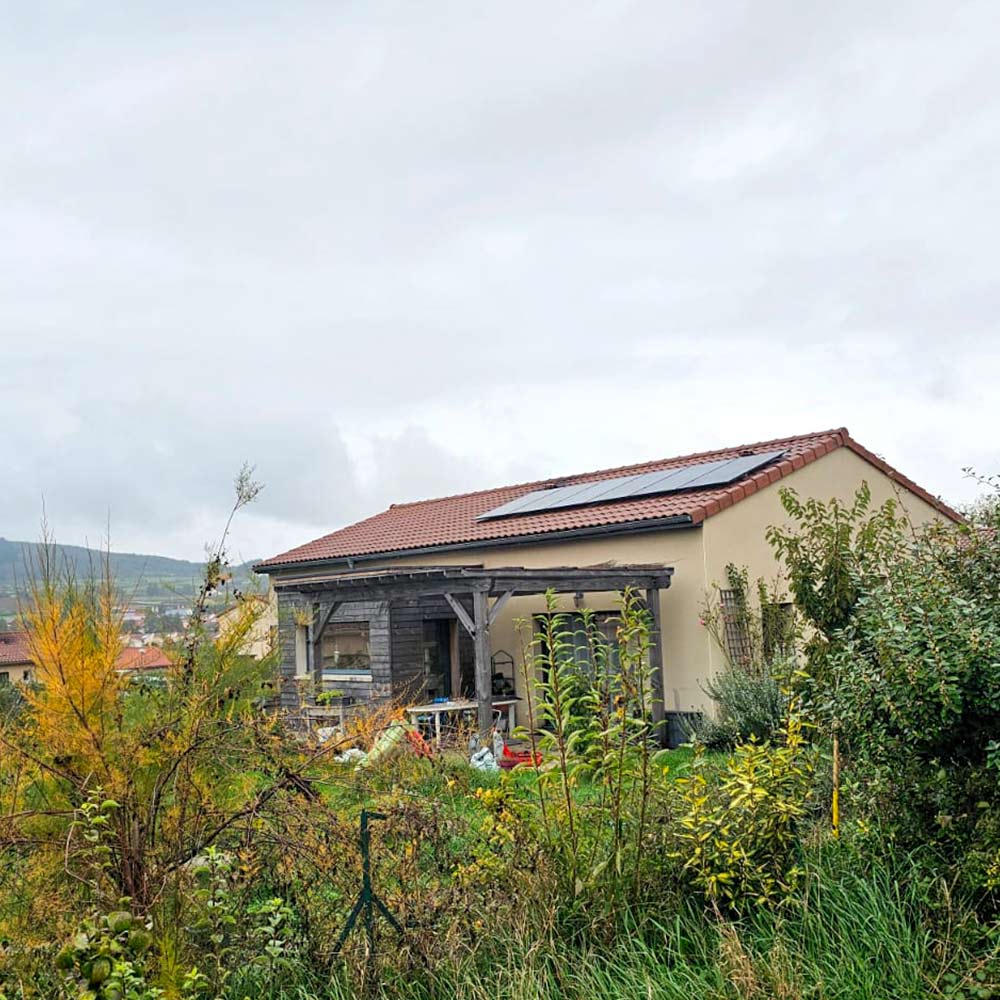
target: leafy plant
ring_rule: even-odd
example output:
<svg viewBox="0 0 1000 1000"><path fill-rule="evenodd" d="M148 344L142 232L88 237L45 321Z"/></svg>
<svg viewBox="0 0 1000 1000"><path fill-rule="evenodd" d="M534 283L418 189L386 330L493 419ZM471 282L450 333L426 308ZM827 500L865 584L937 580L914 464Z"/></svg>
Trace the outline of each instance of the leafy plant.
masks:
<svg viewBox="0 0 1000 1000"><path fill-rule="evenodd" d="M330 689L319 693L315 698L317 705L329 705L339 699L344 697L344 691L337 689Z"/></svg>
<svg viewBox="0 0 1000 1000"><path fill-rule="evenodd" d="M67 978L80 985L81 995L101 1000L154 1000L163 995L161 990L148 982L152 967L150 959L153 942L151 921L143 922L126 908L130 902L127 898L120 901L121 909L88 919L72 939L55 957L55 967Z"/></svg>
<svg viewBox="0 0 1000 1000"><path fill-rule="evenodd" d="M546 845L555 858L570 899L600 899L603 904L636 897L652 846L650 842L654 790L662 773L656 765L657 748L652 720L652 684L649 664L650 616L638 594L628 589L622 595L612 642L595 615L586 609L574 615L559 612L556 594L547 594L547 612L530 623L519 623L522 639L522 665L526 687L530 692L527 735L533 751L552 764L534 764L533 775L541 827ZM578 792L585 784L592 791L584 802Z"/></svg>
<svg viewBox="0 0 1000 1000"><path fill-rule="evenodd" d="M725 658L728 667L751 677L770 677L773 673L773 664L793 654L797 634L797 624L787 596L777 584L769 584L759 577L751 587L748 569L727 564L725 586L716 583L704 603L700 620Z"/></svg>
<svg viewBox="0 0 1000 1000"><path fill-rule="evenodd" d="M864 481L856 492L852 504L846 505L834 498L825 503L814 498L800 499L795 490L784 486L779 492L781 503L794 525L788 528L770 526L765 534L778 559L783 561L796 607L814 631L806 643L811 676L816 680L826 681L826 653L835 635L850 623L859 599L879 579L884 568L901 549L904 523L898 516L896 501L889 499L877 511L871 512L871 491Z"/></svg>
<svg viewBox="0 0 1000 1000"><path fill-rule="evenodd" d="M676 857L692 882L714 904L725 910L739 911L750 905L767 906L788 902L797 887L802 873L797 859L799 826L807 814L814 763L803 736L803 722L790 712L782 743L752 741L738 745L717 774L702 751L697 754L689 775L677 779L684 808L678 822Z"/></svg>
<svg viewBox="0 0 1000 1000"><path fill-rule="evenodd" d="M728 750L751 740L769 741L780 729L787 714L788 697L777 677L751 675L739 669L730 667L704 685L704 689L717 705L718 718L704 718L695 727L693 736L709 750Z"/></svg>

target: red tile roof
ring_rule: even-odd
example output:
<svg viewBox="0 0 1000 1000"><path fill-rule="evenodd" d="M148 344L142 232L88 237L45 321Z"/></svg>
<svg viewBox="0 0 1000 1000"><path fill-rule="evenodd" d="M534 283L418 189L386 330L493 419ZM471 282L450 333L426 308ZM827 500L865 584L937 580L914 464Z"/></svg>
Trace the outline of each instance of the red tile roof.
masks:
<svg viewBox="0 0 1000 1000"><path fill-rule="evenodd" d="M119 654L115 665L117 670L141 670L162 669L170 666L171 662L160 648L154 647L135 648L127 647ZM0 632L0 666L30 664L32 660L27 631Z"/></svg>
<svg viewBox="0 0 1000 1000"><path fill-rule="evenodd" d="M424 501L392 505L388 510L264 561L255 568L264 571L327 560L366 557L466 543L480 543L586 528L608 527L685 516L695 525L836 449L845 446L947 516L959 521L961 516L852 439L846 427L622 467ZM622 500L573 509L562 509L478 522L476 517L533 490L674 468L685 465L775 450L785 451L783 459L733 484L699 490Z"/></svg>
<svg viewBox="0 0 1000 1000"><path fill-rule="evenodd" d="M157 647L127 647L119 654L114 667L120 671L138 671L164 669L171 666L171 662L161 649Z"/></svg>
<svg viewBox="0 0 1000 1000"><path fill-rule="evenodd" d="M17 665L28 664L32 662L29 646L28 635L27 631L0 631L0 665Z"/></svg>

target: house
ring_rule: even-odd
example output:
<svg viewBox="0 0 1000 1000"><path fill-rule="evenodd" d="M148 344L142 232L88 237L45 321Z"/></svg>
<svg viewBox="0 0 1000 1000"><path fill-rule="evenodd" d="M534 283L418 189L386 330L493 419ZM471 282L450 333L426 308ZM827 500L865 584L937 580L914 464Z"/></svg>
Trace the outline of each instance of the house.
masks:
<svg viewBox="0 0 1000 1000"><path fill-rule="evenodd" d="M34 665L31 658L28 633L22 630L16 631L0 631L0 686L15 683L31 683L34 678Z"/></svg>
<svg viewBox="0 0 1000 1000"><path fill-rule="evenodd" d="M147 647L127 647L122 650L115 661L115 669L119 674L130 675L147 675L159 673L161 674L171 666L171 662L161 648L154 646Z"/></svg>
<svg viewBox="0 0 1000 1000"><path fill-rule="evenodd" d="M244 602L252 602L257 616L240 645L240 652L259 660L269 655L274 648L277 641L277 626L278 622L277 599L274 589L270 587L267 594L250 594L227 607L217 615L218 637L224 640L236 625L244 608Z"/></svg>
<svg viewBox="0 0 1000 1000"><path fill-rule="evenodd" d="M0 631L0 685L15 683L30 683L37 679L37 671L31 655L28 631ZM116 659L115 668L119 674L155 673L165 671L172 663L159 647L125 647Z"/></svg>
<svg viewBox="0 0 1000 1000"><path fill-rule="evenodd" d="M722 667L723 658L699 619L708 592L724 580L727 563L747 567L752 578L774 579L779 569L764 536L767 526L787 521L778 494L783 485L806 497L849 499L865 480L876 505L895 495L914 523L959 518L956 512L887 464L840 428L646 463L394 506L383 512L264 561L254 568L270 577L278 599L283 703L291 707L309 686L332 685L358 698L475 696L483 729L491 718L493 690L524 690L514 665L519 657L515 621L543 612L546 588L565 594L564 605L613 612L618 592L627 584L644 591L659 636L650 653L655 691L663 711L705 711L710 705L702 685Z"/></svg>

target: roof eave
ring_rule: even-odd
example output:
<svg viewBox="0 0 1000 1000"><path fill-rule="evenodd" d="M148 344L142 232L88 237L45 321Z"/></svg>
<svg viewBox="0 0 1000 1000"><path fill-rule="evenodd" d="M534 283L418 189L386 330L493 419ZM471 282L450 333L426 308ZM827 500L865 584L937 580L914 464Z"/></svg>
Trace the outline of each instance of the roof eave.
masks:
<svg viewBox="0 0 1000 1000"><path fill-rule="evenodd" d="M281 563L262 562L252 567L254 572L269 575L340 564L351 570L354 563L399 558L450 551L465 551L500 547L529 545L597 536L632 534L662 530L674 530L698 526L689 514L609 524L497 538L480 539L404 549Z"/></svg>

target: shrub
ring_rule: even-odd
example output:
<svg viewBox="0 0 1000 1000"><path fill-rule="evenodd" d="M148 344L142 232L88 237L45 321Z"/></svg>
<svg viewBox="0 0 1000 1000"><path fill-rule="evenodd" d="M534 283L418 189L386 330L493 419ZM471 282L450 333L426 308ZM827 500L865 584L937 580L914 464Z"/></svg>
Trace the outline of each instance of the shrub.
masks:
<svg viewBox="0 0 1000 1000"><path fill-rule="evenodd" d="M870 587L881 578L883 571L905 548L903 537L904 522L897 516L897 505L894 500L886 501L878 510L871 512L871 492L866 482L862 482L849 507L834 498L825 503L813 498L802 500L790 487L779 490L782 505L794 524L792 528L768 527L766 536L778 559L783 559L796 608L813 631L805 645L811 676L818 681L826 681L828 651L837 634L850 624L858 602Z"/></svg>
<svg viewBox="0 0 1000 1000"><path fill-rule="evenodd" d="M769 741L781 728L787 712L788 699L777 678L769 676L753 676L739 669L730 667L704 686L705 692L716 702L718 719L703 718L696 726L693 734L697 741L712 750L728 750L751 740Z"/></svg>
<svg viewBox="0 0 1000 1000"><path fill-rule="evenodd" d="M769 539L786 562L796 602L817 631L809 651L807 694L813 718L838 737L846 759L847 806L863 817L886 816L894 838L921 851L931 865L952 864L961 884L981 890L989 885L990 865L998 850L1000 784L989 766L989 743L1000 730L1000 607L995 571L1000 562L1000 499L981 504L971 524L958 527L935 524L917 531L898 518L892 501L871 514L868 488L862 485L851 507L800 500L788 490L782 491L783 504L796 523L792 529L769 529Z"/></svg>
<svg viewBox="0 0 1000 1000"><path fill-rule="evenodd" d="M801 721L790 714L782 744L750 742L736 747L718 773L700 751L693 762L691 775L678 779L685 811L679 816L677 838L679 846L675 853L693 884L715 905L734 912L753 905L771 905L786 902L797 887L801 871L797 863L799 822L807 815L813 769L812 755L803 738Z"/></svg>
<svg viewBox="0 0 1000 1000"><path fill-rule="evenodd" d="M79 987L81 996L88 996L103 1000L155 1000L163 992L150 984L149 979L153 965L150 959L150 950L153 944L152 923L148 921L144 923L126 908L130 901L122 898L119 910L89 918L55 958L55 966L66 979Z"/></svg>

